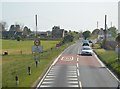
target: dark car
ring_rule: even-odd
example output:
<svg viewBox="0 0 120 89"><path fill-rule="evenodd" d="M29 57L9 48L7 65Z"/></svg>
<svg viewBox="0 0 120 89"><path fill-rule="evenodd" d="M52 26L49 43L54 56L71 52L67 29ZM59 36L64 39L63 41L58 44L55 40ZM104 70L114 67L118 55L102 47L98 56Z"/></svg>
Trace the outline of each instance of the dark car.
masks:
<svg viewBox="0 0 120 89"><path fill-rule="evenodd" d="M89 43L93 43L90 39L89 42Z"/></svg>
<svg viewBox="0 0 120 89"><path fill-rule="evenodd" d="M82 46L90 46L89 43L83 43Z"/></svg>

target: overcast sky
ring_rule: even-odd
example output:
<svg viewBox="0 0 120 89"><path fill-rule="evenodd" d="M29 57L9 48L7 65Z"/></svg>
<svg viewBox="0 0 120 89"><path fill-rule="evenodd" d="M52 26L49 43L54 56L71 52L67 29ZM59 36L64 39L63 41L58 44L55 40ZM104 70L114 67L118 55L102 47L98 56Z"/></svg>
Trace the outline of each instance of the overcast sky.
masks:
<svg viewBox="0 0 120 89"><path fill-rule="evenodd" d="M35 30L35 16L37 13L38 17L38 29L42 31L52 30L52 28L55 24L55 26L59 26L63 29L68 30L83 31L88 30L93 31L96 27L97 29L97 20L99 23L99 28L104 28L104 18L106 14L107 16L107 23L108 27L110 27L112 21L113 26L117 27L118 29L118 1L116 0L104 1L100 1L100 0L97 2L93 1L89 2L85 0L84 2L81 0L81 2L75 1L57 2L53 1L49 2L47 0L43 2L36 2L35 0L31 2L29 2L26 0L26 2L16 2L13 0L10 1L6 0L3 2L2 0L2 17L1 21L3 21L7 22L8 26L9 26L16 23L26 26L27 26L33 30ZM1 3L0 5L1 7Z"/></svg>

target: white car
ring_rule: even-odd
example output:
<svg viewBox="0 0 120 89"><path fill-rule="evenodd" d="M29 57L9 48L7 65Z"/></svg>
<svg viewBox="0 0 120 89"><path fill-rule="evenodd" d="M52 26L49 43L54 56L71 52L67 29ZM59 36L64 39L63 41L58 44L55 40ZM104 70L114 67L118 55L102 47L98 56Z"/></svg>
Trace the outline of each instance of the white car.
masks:
<svg viewBox="0 0 120 89"><path fill-rule="evenodd" d="M84 40L81 42L85 43L89 43L89 41L88 40Z"/></svg>
<svg viewBox="0 0 120 89"><path fill-rule="evenodd" d="M81 50L81 53L79 54L84 55L91 55L92 57L93 53L93 49L92 51L91 47L87 46L83 46Z"/></svg>

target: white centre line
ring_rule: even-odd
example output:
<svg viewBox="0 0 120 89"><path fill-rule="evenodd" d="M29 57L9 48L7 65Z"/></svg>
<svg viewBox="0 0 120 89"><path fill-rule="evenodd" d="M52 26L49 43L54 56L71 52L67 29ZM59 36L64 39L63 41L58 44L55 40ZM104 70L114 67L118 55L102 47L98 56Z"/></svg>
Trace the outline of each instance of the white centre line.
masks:
<svg viewBox="0 0 120 89"><path fill-rule="evenodd" d="M77 58L77 62L79 62L79 58Z"/></svg>
<svg viewBox="0 0 120 89"><path fill-rule="evenodd" d="M80 89L82 89L82 84L80 80L79 83Z"/></svg>
<svg viewBox="0 0 120 89"><path fill-rule="evenodd" d="M78 62L77 64L77 68L79 68Z"/></svg>
<svg viewBox="0 0 120 89"><path fill-rule="evenodd" d="M80 76L79 69L77 69L77 73L79 77Z"/></svg>

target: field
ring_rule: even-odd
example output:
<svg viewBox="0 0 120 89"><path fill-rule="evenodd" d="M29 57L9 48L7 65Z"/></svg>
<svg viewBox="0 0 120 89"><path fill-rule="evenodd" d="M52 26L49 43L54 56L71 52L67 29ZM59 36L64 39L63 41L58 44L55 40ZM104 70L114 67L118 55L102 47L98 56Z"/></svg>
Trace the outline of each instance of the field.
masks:
<svg viewBox="0 0 120 89"><path fill-rule="evenodd" d="M2 57L2 86L5 87L29 87L33 86L35 82L38 78L46 69L55 58L67 47L73 43L66 44L57 49L58 48L55 48L56 43L60 42L58 41L41 41L41 45L42 45L45 52L44 52L40 54L40 58L38 59L39 63L38 62L38 67L36 67L35 62L33 55L31 51L31 48L33 44L33 41L19 41L21 42L10 40L3 40L2 43L2 51L8 51L8 55ZM15 76L18 75L19 79L19 85L16 85L15 80ZM28 75L27 70L28 66L32 67L31 68L31 75ZM22 54L21 52L22 50Z"/></svg>
<svg viewBox="0 0 120 89"><path fill-rule="evenodd" d="M8 51L9 54L14 54L12 55L17 54L21 54L22 51L22 54L31 54L32 53L31 50L32 46L34 46L34 41L28 40L30 41L21 41L11 40L13 41L9 40L3 40L2 43L2 50L1 48L2 51L0 52ZM60 42L58 41L41 41L41 46L43 46L43 49L46 50L50 49L51 48L56 46L56 43ZM0 54L2 54L1 52Z"/></svg>

